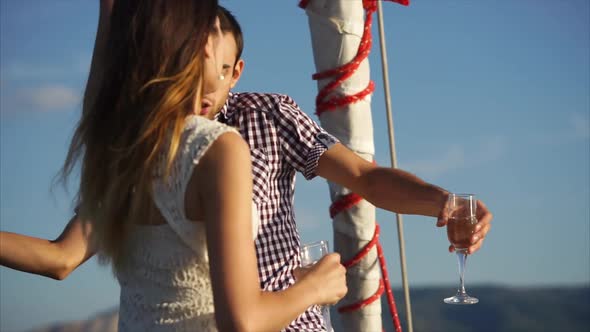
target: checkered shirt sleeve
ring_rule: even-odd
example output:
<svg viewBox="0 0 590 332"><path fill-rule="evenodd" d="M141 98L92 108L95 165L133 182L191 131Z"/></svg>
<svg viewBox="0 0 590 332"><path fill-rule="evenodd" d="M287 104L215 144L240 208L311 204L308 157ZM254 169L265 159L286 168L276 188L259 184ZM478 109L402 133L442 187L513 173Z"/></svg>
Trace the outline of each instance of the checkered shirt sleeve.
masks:
<svg viewBox="0 0 590 332"><path fill-rule="evenodd" d="M278 112L275 113L278 130L278 134L281 140L281 151L285 160L288 164L299 172L303 174L308 181L316 176L315 172L320 158L325 151L338 142L336 138L328 133L323 129L306 114L300 108L289 96L282 96L282 101L279 106Z"/></svg>

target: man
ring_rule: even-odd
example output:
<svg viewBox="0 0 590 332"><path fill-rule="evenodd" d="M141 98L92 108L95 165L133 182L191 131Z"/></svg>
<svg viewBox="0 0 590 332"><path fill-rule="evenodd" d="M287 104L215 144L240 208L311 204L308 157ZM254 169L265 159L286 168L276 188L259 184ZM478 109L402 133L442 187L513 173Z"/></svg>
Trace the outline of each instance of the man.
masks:
<svg viewBox="0 0 590 332"><path fill-rule="evenodd" d="M354 154L321 128L299 109L292 99L285 95L253 93L229 93L239 79L244 67L244 62L240 60L242 37L239 24L231 14L226 13L227 21L223 26L227 31L228 25L232 32L226 47L225 64L234 64L230 79L223 88L204 96L204 103L210 117L227 101L217 117L222 122L237 127L251 149L254 178L254 196L261 219L261 226L256 243L261 287L266 290L280 290L294 283L292 272L299 264L298 250L299 246L299 237L294 219L293 199L296 170L309 180L317 175L346 187L359 194L378 207L402 213L428 215L438 217L446 200L446 192L440 188L427 184L416 177L403 171L377 167ZM319 319L316 312L307 312L289 327L293 330L312 330L318 327L314 323ZM478 241L470 249L471 253L479 248L482 241ZM484 223L485 233L489 228L489 223ZM481 232L474 236L484 237Z"/></svg>
<svg viewBox="0 0 590 332"><path fill-rule="evenodd" d="M296 172L301 172L307 180L319 176L346 187L362 196L377 207L405 214L416 214L439 217L438 226L443 226L447 223L442 211L446 201L447 191L427 183L404 171L378 167L355 155L303 113L292 99L285 95L256 93L229 93L239 80L244 68L244 61L240 58L243 47L243 36L239 25L231 13L222 8L220 15L221 26L224 33L225 50L223 56L222 71L219 76L220 88L202 97L202 114L208 117L238 128L251 150L254 182L253 195L261 221L256 242L260 284L262 290L273 291L284 289L295 283L293 272L299 265L299 237L294 218L293 198ZM95 250L88 240L88 231L82 222L74 217L59 238L53 242L7 233L0 234L2 265L63 280L74 269L94 254ZM320 311L309 310L289 325L286 331L323 331ZM109 6L101 6L101 20L87 93L92 93L92 81L100 78L95 68L100 67L101 39L106 30L104 18L110 14ZM479 249L490 227L491 215L481 202L478 228L468 252L472 253ZM22 264L32 257L38 257L35 266Z"/></svg>

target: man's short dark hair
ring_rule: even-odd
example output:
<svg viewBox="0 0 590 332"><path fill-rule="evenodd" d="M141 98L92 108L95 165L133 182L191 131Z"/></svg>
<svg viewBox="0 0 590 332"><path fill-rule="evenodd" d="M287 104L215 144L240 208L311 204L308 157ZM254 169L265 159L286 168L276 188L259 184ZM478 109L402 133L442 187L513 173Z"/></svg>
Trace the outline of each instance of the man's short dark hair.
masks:
<svg viewBox="0 0 590 332"><path fill-rule="evenodd" d="M242 30L239 23L233 14L228 10L224 7L220 5L218 8L218 18L219 16L221 30L226 33L229 32L233 35L236 42L237 50L236 59L236 63L241 57L244 45L243 40L243 35Z"/></svg>

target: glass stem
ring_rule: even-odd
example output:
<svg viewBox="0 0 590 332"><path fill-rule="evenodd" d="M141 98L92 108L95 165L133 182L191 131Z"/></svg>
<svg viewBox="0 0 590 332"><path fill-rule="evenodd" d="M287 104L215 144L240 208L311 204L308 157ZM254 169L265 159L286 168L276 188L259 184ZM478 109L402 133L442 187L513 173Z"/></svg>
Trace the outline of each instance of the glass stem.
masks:
<svg viewBox="0 0 590 332"><path fill-rule="evenodd" d="M465 268L467 257L467 249L457 249L456 252L458 260L459 269L460 281L460 288L458 289L458 293L463 295L466 294L465 288L464 285L464 278Z"/></svg>
<svg viewBox="0 0 590 332"><path fill-rule="evenodd" d="M322 314L323 316L324 322L327 332L333 332L332 323L331 325L330 309L328 305L325 305L321 307Z"/></svg>

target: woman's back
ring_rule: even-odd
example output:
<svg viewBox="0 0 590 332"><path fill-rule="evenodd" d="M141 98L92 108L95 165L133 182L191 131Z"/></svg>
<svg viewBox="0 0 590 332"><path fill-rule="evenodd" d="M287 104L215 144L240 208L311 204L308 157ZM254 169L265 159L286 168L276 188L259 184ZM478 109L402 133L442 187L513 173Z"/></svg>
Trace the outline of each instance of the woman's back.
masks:
<svg viewBox="0 0 590 332"><path fill-rule="evenodd" d="M117 274L121 289L120 298L119 331L217 331L215 327L213 300L208 262L201 256L206 255L206 246L200 255L182 241L176 232L167 224L156 226L135 226L130 233L125 250L127 254L125 262ZM193 223L196 229L201 228L198 223ZM196 230L197 235L205 232Z"/></svg>
<svg viewBox="0 0 590 332"><path fill-rule="evenodd" d="M166 223L158 225L134 225L128 235L124 249L125 257L122 265L117 271L117 276L121 286L119 331L216 331L205 229L204 222L190 221L185 214L185 194L195 166L211 145L221 134L229 132L237 133L234 129L199 116L189 116L181 137L178 154L173 162L170 175L164 179L161 171L165 165L160 168L154 181L154 202Z"/></svg>

